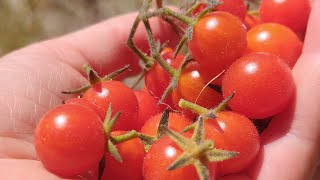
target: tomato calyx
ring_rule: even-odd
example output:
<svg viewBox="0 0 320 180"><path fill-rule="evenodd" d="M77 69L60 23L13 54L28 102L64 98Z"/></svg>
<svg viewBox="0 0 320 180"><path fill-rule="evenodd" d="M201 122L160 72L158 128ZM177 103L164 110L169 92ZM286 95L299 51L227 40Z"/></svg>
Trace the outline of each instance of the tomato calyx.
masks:
<svg viewBox="0 0 320 180"><path fill-rule="evenodd" d="M208 109L201 106L197 104L181 99L179 102L179 107L187 109L194 112L195 113L204 118L204 120L211 119L213 119L217 117L219 112L221 112L227 105L230 100L234 97L235 93L234 91L230 96L225 99L213 109ZM182 130L182 132L185 132L193 129L196 127L196 123L195 123L191 125ZM219 124L216 124L216 127L220 129L217 130L221 130L221 129Z"/></svg>
<svg viewBox="0 0 320 180"><path fill-rule="evenodd" d="M196 124L194 132L191 139L187 138L184 136L174 131L173 131L166 127L163 127L164 133L170 137L183 151L182 155L175 160L168 168L168 170L174 170L181 167L189 165L194 165L201 180L209 180L210 178L209 171L207 167L207 163L219 162L236 157L240 153L232 151L228 151L214 148L214 142L210 140L205 140L205 134L204 130L203 117L200 115Z"/></svg>
<svg viewBox="0 0 320 180"><path fill-rule="evenodd" d="M100 77L97 72L93 70L91 66L87 64L86 63L83 67L83 71L87 74L89 82L89 83L77 89L68 91L64 91L61 93L66 94L79 94L83 93L89 89L89 88L98 83L105 81L114 79L116 77L122 73L127 70L129 70L130 65L129 64L124 66L124 67L117 70L103 77Z"/></svg>
<svg viewBox="0 0 320 180"><path fill-rule="evenodd" d="M118 144L132 139L137 137L144 143L144 147L146 151L147 152L150 148L154 142L161 138L165 134L163 128L167 128L168 126L169 114L169 110L167 107L162 114L158 127L156 136L152 136L141 133L134 130L132 130L124 134L116 136L110 136L110 139L111 143L116 144Z"/></svg>
<svg viewBox="0 0 320 180"><path fill-rule="evenodd" d="M112 110L112 105L110 104L108 108L108 109L103 126L104 129L107 142L107 148L109 152L117 161L122 162L122 160L121 156L118 151L115 145L111 140L111 135L112 128L118 119L121 113L122 112L118 112L112 117L111 118Z"/></svg>

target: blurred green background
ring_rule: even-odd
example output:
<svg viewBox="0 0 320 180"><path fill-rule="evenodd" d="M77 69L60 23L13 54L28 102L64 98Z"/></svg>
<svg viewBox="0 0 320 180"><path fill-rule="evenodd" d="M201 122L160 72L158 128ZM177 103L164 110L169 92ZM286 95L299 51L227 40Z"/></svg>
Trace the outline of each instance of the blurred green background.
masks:
<svg viewBox="0 0 320 180"><path fill-rule="evenodd" d="M98 22L115 15L138 10L143 0L0 0L0 56L13 50L36 41L53 37L73 31ZM181 0L164 0L164 3L168 4L170 3L177 4L183 1Z"/></svg>
<svg viewBox="0 0 320 180"><path fill-rule="evenodd" d="M24 46L33 42L61 35L103 20L107 18L118 14L136 10L140 7L142 0L0 0L0 56L17 48Z"/></svg>

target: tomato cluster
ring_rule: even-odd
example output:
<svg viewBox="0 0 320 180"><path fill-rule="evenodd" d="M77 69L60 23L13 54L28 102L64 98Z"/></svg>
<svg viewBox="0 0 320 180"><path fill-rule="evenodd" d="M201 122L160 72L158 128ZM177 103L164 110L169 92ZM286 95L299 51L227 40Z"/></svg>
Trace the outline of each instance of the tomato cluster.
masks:
<svg viewBox="0 0 320 180"><path fill-rule="evenodd" d="M295 96L295 84L291 71L302 52L303 38L297 36L305 33L310 9L310 0L304 0L266 0L261 1L259 14L248 11L244 0L221 0L222 4L200 3L196 1L185 8L187 13L177 13L165 7L143 16L139 15L146 26L151 50L150 57L135 47L133 41L129 39L129 45L145 63L144 89L134 90L119 81L98 77L92 69L86 71L89 75L89 83L78 98L67 99L64 103L48 111L40 120L35 132L35 146L38 157L47 170L62 177L70 177L81 176L90 172L92 177L98 179L153 179L200 179L222 178L226 175L244 172L256 158L260 150L260 128L254 125L255 121L264 121L282 112L293 103ZM166 16L167 20L174 18L186 25L176 25L186 32L176 51L171 48L156 48L147 19L155 15ZM187 50L183 53L179 52L184 42ZM149 1L145 0L143 10L147 7ZM132 31L136 29L135 24Z"/></svg>

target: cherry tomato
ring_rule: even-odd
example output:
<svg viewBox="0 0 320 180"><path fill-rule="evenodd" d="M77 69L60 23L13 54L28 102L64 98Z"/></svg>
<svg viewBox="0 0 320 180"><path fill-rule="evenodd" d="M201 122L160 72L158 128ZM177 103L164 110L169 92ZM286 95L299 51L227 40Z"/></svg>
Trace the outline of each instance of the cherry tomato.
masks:
<svg viewBox="0 0 320 180"><path fill-rule="evenodd" d="M169 114L169 118L168 123L169 121L168 127L173 130L178 131L182 130L189 125L191 125L192 121L190 120L178 113L174 113L170 112ZM152 136L156 136L158 127L162 115L161 113L159 114L154 116L149 119L144 125L141 129L140 132L144 134Z"/></svg>
<svg viewBox="0 0 320 180"><path fill-rule="evenodd" d="M103 126L101 120L96 113L82 106L70 104L65 104L56 107L47 112L41 119L35 131L35 142L34 140L35 147L38 157L46 169L55 174L65 177L70 177L85 173L98 165L105 151L105 143L106 141Z"/></svg>
<svg viewBox="0 0 320 180"><path fill-rule="evenodd" d="M168 53L174 53L175 51L173 48L169 47L165 47L161 52L162 55Z"/></svg>
<svg viewBox="0 0 320 180"><path fill-rule="evenodd" d="M242 22L236 17L228 13L224 12L216 11L218 12L213 12L206 15L198 21L194 28L193 33L192 39L188 42L188 46L192 55L196 61L200 64L200 72L205 82L207 82L227 68L229 66L237 59L242 56L245 50L247 45L246 38L246 30Z"/></svg>
<svg viewBox="0 0 320 180"><path fill-rule="evenodd" d="M225 74L222 85L223 97L228 97L231 93L235 92L234 98L229 102L229 106L234 110L243 114L250 118L259 119L270 117L279 113L287 107L294 96L295 86L291 71L287 64L286 64L278 57L274 55L265 53L252 53L239 59L229 67Z"/></svg>
<svg viewBox="0 0 320 180"><path fill-rule="evenodd" d="M104 111L100 108L94 104L90 101L87 100L83 98L73 98L71 99L67 99L69 100L65 101L65 104L73 104L82 106L88 108L94 112L99 116L101 120L104 120L106 115Z"/></svg>
<svg viewBox="0 0 320 180"><path fill-rule="evenodd" d="M157 103L156 99L147 92L141 91L134 91L139 103L139 117L138 119L139 129L142 127L149 118L161 112L160 108Z"/></svg>
<svg viewBox="0 0 320 180"><path fill-rule="evenodd" d="M239 152L239 154L237 157L227 160L218 163L217 172L219 176L232 173L236 173L241 171L245 169L254 159L258 153L260 148L260 143L259 134L257 130L251 120L242 115L235 112L229 111L224 111L219 113L217 118L214 120L210 119L205 121L205 128L206 138L212 140L215 144L215 148ZM216 128L216 121L216 120L221 128Z"/></svg>
<svg viewBox="0 0 320 180"><path fill-rule="evenodd" d="M163 137L154 143L146 154L143 165L143 172L144 180L198 180L199 178L197 173L195 167L191 165L182 167L171 171L166 170L182 153L181 149L168 137ZM214 178L215 174L215 170L216 164L214 163L208 163L208 168L210 171L211 178L215 179Z"/></svg>
<svg viewBox="0 0 320 180"><path fill-rule="evenodd" d="M245 26L247 30L249 30L258 25L262 23L261 19L260 18L260 17L254 15L248 14L247 14L244 21Z"/></svg>
<svg viewBox="0 0 320 180"><path fill-rule="evenodd" d="M241 19L242 20L244 20L246 13L247 7L246 9L245 1L243 0L219 0L222 4L215 7L214 10L218 11L222 11L227 12ZM202 11L208 6L202 2L193 12L193 14L194 16L198 14Z"/></svg>
<svg viewBox="0 0 320 180"><path fill-rule="evenodd" d="M222 100L222 95L218 93L214 90L209 87L207 87L202 91L203 87L205 87L206 84L202 78L198 70L199 66L198 63L194 62L193 63L189 63L185 69L180 76L177 88L172 94L174 103L177 104L181 98L191 102L196 102L196 104L200 105L206 108L212 108L218 105ZM182 113L191 119L195 118L197 115L188 110L179 108L182 112ZM202 90L200 97L199 95Z"/></svg>
<svg viewBox="0 0 320 180"><path fill-rule="evenodd" d="M139 125L137 122L139 110L139 106L138 101L133 91L120 82L118 81L104 81L93 86L88 90L84 93L83 98L92 102L106 113L110 104L112 104L113 114L115 114L118 112L122 112L118 120L112 130L130 130L134 129L137 130L139 129Z"/></svg>
<svg viewBox="0 0 320 180"><path fill-rule="evenodd" d="M303 44L295 33L290 29L280 24L274 23L264 23L266 24L261 24L255 27L248 31L247 36L248 46L247 53L258 52L267 52L272 53L281 57L292 69L300 56L302 51Z"/></svg>
<svg viewBox="0 0 320 180"><path fill-rule="evenodd" d="M311 8L310 0L262 0L261 3L259 11L260 12L260 16L263 22L274 22L282 24L292 29L293 31L298 32L305 32L307 25Z"/></svg>
<svg viewBox="0 0 320 180"><path fill-rule="evenodd" d="M133 139L132 139L116 145L116 147L123 160L122 162L118 162L110 153L106 153L105 156L105 166L103 174L101 180L123 180L127 179L134 180L141 180L143 179L142 174L142 169L144 156L145 154L144 145L140 139L139 138L135 138ZM117 136L123 134L127 132L119 131L115 131L111 133L111 136Z"/></svg>
<svg viewBox="0 0 320 180"><path fill-rule="evenodd" d="M171 78L167 71L159 64L155 63L153 67L146 73L145 78L145 85L151 94L155 96L156 98L160 100L164 92L168 86L171 80ZM184 59L184 56L180 54L174 59L174 52L170 52L162 54L162 58L171 66L176 69L180 66ZM168 104L169 106L174 107L173 103L172 102L171 95L170 93L166 99L165 99L164 103Z"/></svg>

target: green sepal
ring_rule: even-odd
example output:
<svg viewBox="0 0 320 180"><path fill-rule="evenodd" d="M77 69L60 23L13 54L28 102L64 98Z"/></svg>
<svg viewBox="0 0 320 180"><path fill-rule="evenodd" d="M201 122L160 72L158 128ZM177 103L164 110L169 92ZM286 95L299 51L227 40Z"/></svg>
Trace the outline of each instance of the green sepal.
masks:
<svg viewBox="0 0 320 180"><path fill-rule="evenodd" d="M108 148L109 152L117 161L122 163L122 159L121 156L118 151L116 147L111 141L112 140L108 140Z"/></svg>
<svg viewBox="0 0 320 180"><path fill-rule="evenodd" d="M211 150L205 153L208 155L206 155L209 161L212 162L219 162L233 158L239 155L239 152L232 151L228 151L219 149L215 149Z"/></svg>
<svg viewBox="0 0 320 180"><path fill-rule="evenodd" d="M158 139L160 138L165 134L163 130L163 127L168 127L169 114L169 110L167 107L162 114L157 130L157 134L156 137Z"/></svg>

